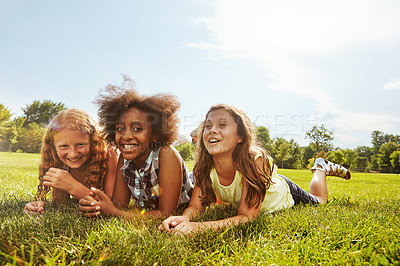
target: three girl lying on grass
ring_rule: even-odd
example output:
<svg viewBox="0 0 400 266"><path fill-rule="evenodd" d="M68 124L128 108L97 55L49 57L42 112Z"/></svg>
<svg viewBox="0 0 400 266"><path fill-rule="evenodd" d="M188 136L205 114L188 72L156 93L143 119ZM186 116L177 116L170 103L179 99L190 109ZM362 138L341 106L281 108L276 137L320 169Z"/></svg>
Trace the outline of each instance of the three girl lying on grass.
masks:
<svg viewBox="0 0 400 266"><path fill-rule="evenodd" d="M105 93L98 97L97 102L100 108L99 114L101 123L105 126L107 146L94 123L82 123L90 118L66 118L61 114L51 122L43 144L39 189L37 195L41 199L25 205L25 211L43 213L46 193L53 187L53 198L56 202L69 199L71 195L79 200L79 209L82 214L91 218L101 215L133 218L144 213L139 210L124 210L129 204L131 196L137 206L146 211L143 216L167 217L175 212L179 205L191 202L181 216L172 216L164 220L158 230L176 233L189 233L207 229L226 228L253 220L261 213L272 212L288 208L298 204L325 204L329 196L325 177L329 175L350 179L350 172L343 167L320 158L315 161L309 194L286 177L277 173L277 168L272 159L256 140L255 128L246 114L236 107L222 104L211 107L202 126L197 147L197 156L194 170L195 184L194 188L189 179L185 163L172 145L178 134L178 121L176 113L180 105L174 96L167 94L162 94L151 96L140 96L131 88L126 89L109 85ZM238 208L237 215L219 221L191 222L195 217L204 212L207 206L218 201ZM119 148L120 156L117 164L115 153L111 147ZM88 117L85 113L81 112L81 116Z"/></svg>

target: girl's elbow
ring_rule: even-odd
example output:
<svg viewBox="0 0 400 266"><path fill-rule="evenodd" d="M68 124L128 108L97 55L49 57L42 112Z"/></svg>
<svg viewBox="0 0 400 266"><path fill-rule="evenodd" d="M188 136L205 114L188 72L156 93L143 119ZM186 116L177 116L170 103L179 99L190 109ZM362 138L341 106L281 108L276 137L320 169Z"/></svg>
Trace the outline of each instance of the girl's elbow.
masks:
<svg viewBox="0 0 400 266"><path fill-rule="evenodd" d="M247 211L245 212L239 212L238 214L242 216L246 219L250 221L253 221L254 220L259 216L260 212L258 211Z"/></svg>
<svg viewBox="0 0 400 266"><path fill-rule="evenodd" d="M248 215L248 219L251 221L255 220L259 215L259 213L255 214Z"/></svg>
<svg viewBox="0 0 400 266"><path fill-rule="evenodd" d="M175 209L159 209L158 211L161 217L162 217L166 218L170 216L174 213Z"/></svg>

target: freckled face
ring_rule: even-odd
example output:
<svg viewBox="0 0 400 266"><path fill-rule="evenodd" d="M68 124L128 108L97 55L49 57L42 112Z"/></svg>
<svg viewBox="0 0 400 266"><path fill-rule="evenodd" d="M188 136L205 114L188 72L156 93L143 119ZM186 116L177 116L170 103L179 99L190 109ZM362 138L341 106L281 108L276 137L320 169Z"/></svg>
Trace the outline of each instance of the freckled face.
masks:
<svg viewBox="0 0 400 266"><path fill-rule="evenodd" d="M150 153L152 148L152 144L155 139L152 133L152 129L151 125L148 120L148 113L140 110L136 108L130 108L122 114L120 118L117 122L115 132L115 140L120 150L123 157L127 160L131 160L135 163L136 167L142 167L142 166Z"/></svg>
<svg viewBox="0 0 400 266"><path fill-rule="evenodd" d="M69 167L74 169L79 168L84 164L90 159L90 139L89 135L78 130L67 128L62 129L54 135L54 145L57 154L60 160Z"/></svg>
<svg viewBox="0 0 400 266"><path fill-rule="evenodd" d="M216 109L218 110L211 111L208 115L205 124L205 128L203 132L203 141L206 148L209 153L214 156L219 155L227 155L231 156L238 143L242 142L242 141L238 134L238 130L237 125L232 116L227 110L223 109Z"/></svg>

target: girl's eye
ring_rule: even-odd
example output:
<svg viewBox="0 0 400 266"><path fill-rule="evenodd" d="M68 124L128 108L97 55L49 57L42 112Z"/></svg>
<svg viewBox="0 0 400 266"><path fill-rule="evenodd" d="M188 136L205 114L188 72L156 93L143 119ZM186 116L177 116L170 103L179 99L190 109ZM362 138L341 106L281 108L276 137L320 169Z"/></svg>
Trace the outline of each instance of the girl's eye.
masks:
<svg viewBox="0 0 400 266"><path fill-rule="evenodd" d="M67 149L68 147L68 145L61 145L59 146L58 147L58 148L63 149Z"/></svg>
<svg viewBox="0 0 400 266"><path fill-rule="evenodd" d="M122 127L116 127L116 131L123 131L125 129Z"/></svg>
<svg viewBox="0 0 400 266"><path fill-rule="evenodd" d="M79 147L83 147L87 146L87 143L80 143L76 145Z"/></svg>
<svg viewBox="0 0 400 266"><path fill-rule="evenodd" d="M141 131L144 129L140 127L135 127L134 126L133 131Z"/></svg>
<svg viewBox="0 0 400 266"><path fill-rule="evenodd" d="M205 127L206 129L210 129L211 127L211 125L210 124L206 124Z"/></svg>
<svg viewBox="0 0 400 266"><path fill-rule="evenodd" d="M224 123L220 123L219 127L220 126L221 127L225 127L227 125Z"/></svg>

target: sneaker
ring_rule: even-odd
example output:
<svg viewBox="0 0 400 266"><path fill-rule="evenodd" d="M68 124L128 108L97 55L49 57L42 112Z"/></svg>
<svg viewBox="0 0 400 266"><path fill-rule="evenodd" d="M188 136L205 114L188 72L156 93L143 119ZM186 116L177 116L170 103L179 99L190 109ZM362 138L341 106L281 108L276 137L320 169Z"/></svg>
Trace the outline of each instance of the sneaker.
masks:
<svg viewBox="0 0 400 266"><path fill-rule="evenodd" d="M317 158L315 161L314 165L311 169L312 173L313 172L318 169L319 170L321 170L325 172L327 176L336 176L346 179L344 180L348 180L352 177L351 176L350 172L344 167L340 165L331 162L322 158ZM319 166L323 168L316 167Z"/></svg>

